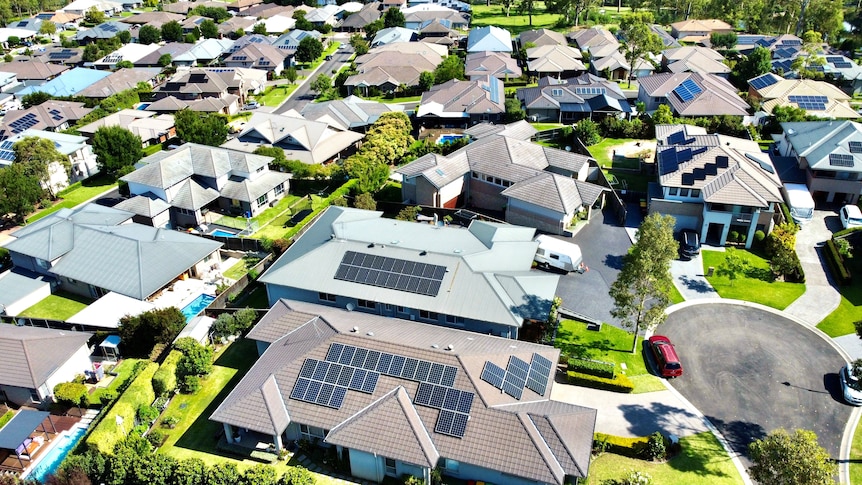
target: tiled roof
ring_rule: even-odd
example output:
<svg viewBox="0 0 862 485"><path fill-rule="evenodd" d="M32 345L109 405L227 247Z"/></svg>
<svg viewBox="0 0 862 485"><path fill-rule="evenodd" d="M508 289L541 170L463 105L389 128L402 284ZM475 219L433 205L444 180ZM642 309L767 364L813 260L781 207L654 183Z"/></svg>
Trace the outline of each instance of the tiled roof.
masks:
<svg viewBox="0 0 862 485"><path fill-rule="evenodd" d="M503 85L501 80L491 76L485 76L469 81L463 81L455 79L433 86L430 90L423 93L416 116L420 117L429 115L443 117L465 117L471 114L501 113L505 112Z"/></svg>
<svg viewBox="0 0 862 485"><path fill-rule="evenodd" d="M522 46L526 46L527 43L531 43L536 46L555 45L559 45L563 46L567 45L566 37L562 34L548 29L536 29L524 31L519 34L519 41Z"/></svg>
<svg viewBox="0 0 862 485"><path fill-rule="evenodd" d="M0 332L0 365L4 369L0 379L0 384L28 389L36 389L46 384L47 379L85 346L92 335L92 333L49 329L29 326L19 326L4 323ZM87 369L76 369L81 372Z"/></svg>
<svg viewBox="0 0 862 485"><path fill-rule="evenodd" d="M484 27L472 28L468 35L467 46L467 52L489 51L508 52L512 52L512 41L510 32L501 28L493 26L488 26Z"/></svg>
<svg viewBox="0 0 862 485"><path fill-rule="evenodd" d="M573 40L581 50L585 50L589 47L609 44L618 45L619 43L615 36L608 30L601 27L592 27L587 29L577 30L567 35L568 38Z"/></svg>
<svg viewBox="0 0 862 485"><path fill-rule="evenodd" d="M638 78L641 92L650 97L665 97L677 115L684 116L704 116L729 115L744 116L748 114L749 105L737 94L736 88L725 79L714 74L688 73L669 73L655 74ZM687 80L691 80L700 88L700 92L685 101L672 92Z"/></svg>
<svg viewBox="0 0 862 485"><path fill-rule="evenodd" d="M136 195L117 204L115 208L126 211L149 218L153 218L162 213L170 209L171 205L164 201L153 194L148 192L142 195Z"/></svg>
<svg viewBox="0 0 862 485"><path fill-rule="evenodd" d="M139 83L145 83L150 84L160 75L160 68L123 68L113 72L107 77L94 83L85 89L81 90L78 94L80 96L94 98L106 98L122 91L132 89L137 87Z"/></svg>
<svg viewBox="0 0 862 485"><path fill-rule="evenodd" d="M465 76L469 77L478 76L491 75L498 78L516 78L522 76L522 71L518 64L517 60L513 59L508 53L481 51L483 52L468 53L465 62Z"/></svg>
<svg viewBox="0 0 862 485"><path fill-rule="evenodd" d="M16 78L20 81L31 80L46 80L54 77L69 69L68 67L61 65L42 62L38 61L29 60L25 61L4 63L0 64L0 71L5 72L11 72L16 74Z"/></svg>
<svg viewBox="0 0 862 485"><path fill-rule="evenodd" d="M554 45L546 45L533 48L527 50L528 64L528 69L533 72L540 73L561 73L567 71L584 71L587 69L580 60L583 56L578 49L566 46Z"/></svg>
<svg viewBox="0 0 862 485"><path fill-rule="evenodd" d="M775 76L776 82L760 89L754 89L757 95L762 100L761 109L768 114L777 106L788 106L803 107L809 114L826 118L857 118L861 117L849 104L851 97L835 86L827 82L808 79L782 79ZM825 103L804 103L800 105L796 97L793 102L790 96L814 96L827 98ZM821 104L824 110L814 109Z"/></svg>
<svg viewBox="0 0 862 485"><path fill-rule="evenodd" d="M577 212L580 208L592 206L598 199L604 190L601 186L548 172L544 172L505 189L501 195L514 199L520 200L564 214L571 214Z"/></svg>
<svg viewBox="0 0 862 485"><path fill-rule="evenodd" d="M494 134L520 140L530 140L538 131L530 123L524 120L502 125L498 125L487 122L478 123L465 130L464 134L477 139L486 136Z"/></svg>
<svg viewBox="0 0 862 485"><path fill-rule="evenodd" d="M784 130L784 136L793 148L797 157L813 170L834 171L862 173L862 154L851 151L849 146L851 142L862 143L862 124L847 120L833 121L787 122L780 124ZM835 165L831 163L832 155L842 155L850 158L852 165Z"/></svg>
<svg viewBox="0 0 862 485"><path fill-rule="evenodd" d="M522 341L512 350L512 340L308 303L291 301L275 306L272 312L284 313L292 310L321 315L320 319L302 326L270 345L258 361L209 419L264 432L249 424L269 422L266 408L248 398L266 381L274 376L291 421L331 430L327 442L398 459L430 468L442 457L540 482L561 484L569 477L584 477L588 472L590 451L596 416L596 410L549 400L550 391L543 396L526 389L521 400L512 399L478 377L487 360L505 367L510 355L530 361L535 352L556 363L559 350ZM341 343L457 367L454 388L475 393L465 434L460 439L433 431L440 411L410 402L417 390L417 382L381 374L373 394L348 391L341 409L333 409L289 398L305 358L324 360L331 343ZM440 348L432 348L429 343L437 343ZM553 385L553 374L547 385Z"/></svg>

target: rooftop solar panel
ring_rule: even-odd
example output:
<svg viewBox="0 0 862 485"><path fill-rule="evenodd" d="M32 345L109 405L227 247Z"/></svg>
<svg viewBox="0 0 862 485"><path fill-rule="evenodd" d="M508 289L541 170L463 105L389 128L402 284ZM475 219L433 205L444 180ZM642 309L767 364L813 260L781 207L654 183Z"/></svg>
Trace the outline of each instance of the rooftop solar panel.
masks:
<svg viewBox="0 0 862 485"><path fill-rule="evenodd" d="M430 296L436 296L439 291L442 280L446 272L445 266L433 265L392 258L388 258L362 253L347 251L343 257L334 277L335 279ZM392 270L383 269L391 265Z"/></svg>
<svg viewBox="0 0 862 485"><path fill-rule="evenodd" d="M854 167L854 159L852 155L831 153L829 156L830 165L834 166L845 167Z"/></svg>
<svg viewBox="0 0 862 485"><path fill-rule="evenodd" d="M852 153L862 153L862 142L858 141L851 141L848 143L849 147L849 151ZM0 148L4 148L2 144L0 144Z"/></svg>

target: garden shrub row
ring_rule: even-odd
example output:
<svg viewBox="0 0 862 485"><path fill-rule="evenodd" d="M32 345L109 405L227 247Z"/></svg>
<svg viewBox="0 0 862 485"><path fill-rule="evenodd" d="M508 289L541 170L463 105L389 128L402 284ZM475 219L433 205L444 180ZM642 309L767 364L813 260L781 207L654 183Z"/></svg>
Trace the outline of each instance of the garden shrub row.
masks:
<svg viewBox="0 0 862 485"><path fill-rule="evenodd" d="M615 376L615 364L593 360L585 359L573 358L568 360L568 371L576 372L609 379L613 379Z"/></svg>
<svg viewBox="0 0 862 485"><path fill-rule="evenodd" d="M826 249L825 254L827 262L833 275L839 284L843 286L851 285L852 281L852 276L845 264L843 258L840 254L836 245L833 239L826 240Z"/></svg>
<svg viewBox="0 0 862 485"><path fill-rule="evenodd" d="M176 350L171 350L170 352L153 376L152 381L152 386L156 396L160 396L174 391L177 387L176 370L177 364L182 357L182 353Z"/></svg>
<svg viewBox="0 0 862 485"><path fill-rule="evenodd" d="M862 227L856 226L838 231L833 234L833 238L841 238L853 233L856 232L862 231Z"/></svg>
<svg viewBox="0 0 862 485"><path fill-rule="evenodd" d="M111 453L116 443L121 441L126 435L126 431L134 426L137 410L142 405L149 405L156 399L152 384L152 378L159 367L157 363L149 362L146 366L123 393L89 436L86 441L88 445L97 447L102 453ZM117 416L121 418L119 425Z"/></svg>
<svg viewBox="0 0 862 485"><path fill-rule="evenodd" d="M569 371L567 374L569 383L575 385L624 393L631 393L634 389L634 384L627 376L620 374L611 379L599 377L582 373Z"/></svg>
<svg viewBox="0 0 862 485"><path fill-rule="evenodd" d="M600 451L605 451L624 456L635 458L641 458L647 447L649 437L638 437L630 438L595 432L594 437L594 449Z"/></svg>

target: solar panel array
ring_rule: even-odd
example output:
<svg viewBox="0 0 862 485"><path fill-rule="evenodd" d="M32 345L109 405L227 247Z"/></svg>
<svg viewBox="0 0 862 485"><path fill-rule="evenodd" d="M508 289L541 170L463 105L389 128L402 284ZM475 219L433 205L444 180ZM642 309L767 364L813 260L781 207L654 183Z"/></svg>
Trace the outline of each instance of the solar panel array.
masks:
<svg viewBox="0 0 862 485"><path fill-rule="evenodd" d="M51 52L49 55L49 60L68 60L77 55L78 51L70 49L64 49L60 51Z"/></svg>
<svg viewBox="0 0 862 485"><path fill-rule="evenodd" d="M460 438L464 436L470 412L475 395L471 392L423 382L419 385L414 400L415 404L441 410L435 427L435 432Z"/></svg>
<svg viewBox="0 0 862 485"><path fill-rule="evenodd" d="M668 144L673 145L677 145L682 144L685 140L685 134L683 131L679 131L672 134L667 138Z"/></svg>
<svg viewBox="0 0 862 485"><path fill-rule="evenodd" d="M795 46L799 46L803 45L801 40L787 39L788 40L783 40L780 45Z"/></svg>
<svg viewBox="0 0 862 485"><path fill-rule="evenodd" d="M16 120L8 124L8 125L13 133L20 133L36 125L39 121L37 116L33 113L27 113L27 114Z"/></svg>
<svg viewBox="0 0 862 485"><path fill-rule="evenodd" d="M15 155L13 151L11 150L0 150L0 160L10 161L14 161L15 159Z"/></svg>
<svg viewBox="0 0 862 485"><path fill-rule="evenodd" d="M826 61L830 63L840 62L844 62L844 60L843 56L826 56Z"/></svg>
<svg viewBox="0 0 862 485"><path fill-rule="evenodd" d="M848 145L849 145L849 151L852 153L862 153L862 142L858 141L850 141Z"/></svg>
<svg viewBox="0 0 862 485"><path fill-rule="evenodd" d="M854 167L854 159L852 155L831 153L829 156L829 161L830 165L834 166L845 167Z"/></svg>
<svg viewBox="0 0 862 485"><path fill-rule="evenodd" d="M553 365L550 360L534 352L530 364L514 356L510 356L507 366L505 370L492 362L486 361L479 378L520 401L525 387L532 390L538 394L544 396L547 390L547 381Z"/></svg>
<svg viewBox="0 0 862 485"><path fill-rule="evenodd" d="M112 24L106 24L103 24L100 26L102 30L109 32L117 32L118 30L116 26Z"/></svg>
<svg viewBox="0 0 862 485"><path fill-rule="evenodd" d="M606 89L602 87L575 87L575 94L606 94Z"/></svg>
<svg viewBox="0 0 862 485"><path fill-rule="evenodd" d="M327 362L339 363L393 377L451 387L453 386L457 372L456 367L418 359L410 358L399 355L376 351L354 346L337 343L332 343L325 358Z"/></svg>
<svg viewBox="0 0 862 485"><path fill-rule="evenodd" d="M59 110L55 109L50 109L49 112L53 119L58 121L63 119L64 117L62 113Z"/></svg>
<svg viewBox="0 0 862 485"><path fill-rule="evenodd" d="M677 149L672 147L659 152L659 167L660 175L665 175L677 171L679 167L679 162L677 158Z"/></svg>
<svg viewBox="0 0 862 485"><path fill-rule="evenodd" d="M766 87L774 84L778 82L778 78L770 73L766 73L749 81L749 84L757 90L762 89Z"/></svg>
<svg viewBox="0 0 862 485"><path fill-rule="evenodd" d="M853 67L853 64L849 62L845 61L841 61L839 62L835 62L833 63L834 67L841 69L849 69Z"/></svg>
<svg viewBox="0 0 862 485"><path fill-rule="evenodd" d="M245 61L247 60L247 56L243 55L241 56L235 56L230 60L237 61Z"/></svg>
<svg viewBox="0 0 862 485"><path fill-rule="evenodd" d="M437 296L447 269L445 266L429 264L351 251L347 251L343 257L335 275L335 279L430 296Z"/></svg>
<svg viewBox="0 0 862 485"><path fill-rule="evenodd" d="M687 79L676 88L673 91L681 101L686 102L693 100L696 96L702 92L702 88L695 83L695 82L690 79Z"/></svg>
<svg viewBox="0 0 862 485"><path fill-rule="evenodd" d="M796 103L798 107L807 110L811 110L822 111L826 109L826 103L828 103L828 96L804 96L792 95L787 98L793 103Z"/></svg>

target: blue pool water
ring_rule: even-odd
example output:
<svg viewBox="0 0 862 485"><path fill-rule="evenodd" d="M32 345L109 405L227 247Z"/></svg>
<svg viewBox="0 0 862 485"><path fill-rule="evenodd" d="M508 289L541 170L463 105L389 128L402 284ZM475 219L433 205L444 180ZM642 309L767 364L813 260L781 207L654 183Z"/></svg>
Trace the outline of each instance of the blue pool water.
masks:
<svg viewBox="0 0 862 485"><path fill-rule="evenodd" d="M228 237L236 237L236 234L221 230L216 230L209 234L213 236Z"/></svg>
<svg viewBox="0 0 862 485"><path fill-rule="evenodd" d="M459 140L464 137L464 135L454 134L444 134L439 137L436 144L441 144L450 143Z"/></svg>
<svg viewBox="0 0 862 485"><path fill-rule="evenodd" d="M86 427L77 427L61 437L59 442L44 456L37 467L28 477L43 483L47 475L54 473L67 455L77 444L86 432Z"/></svg>
<svg viewBox="0 0 862 485"><path fill-rule="evenodd" d="M145 110L149 107L150 103L144 103L140 105L139 105L137 109L140 110Z"/></svg>
<svg viewBox="0 0 862 485"><path fill-rule="evenodd" d="M187 322L191 320L205 309L216 297L205 294L201 294L180 310L186 318Z"/></svg>

